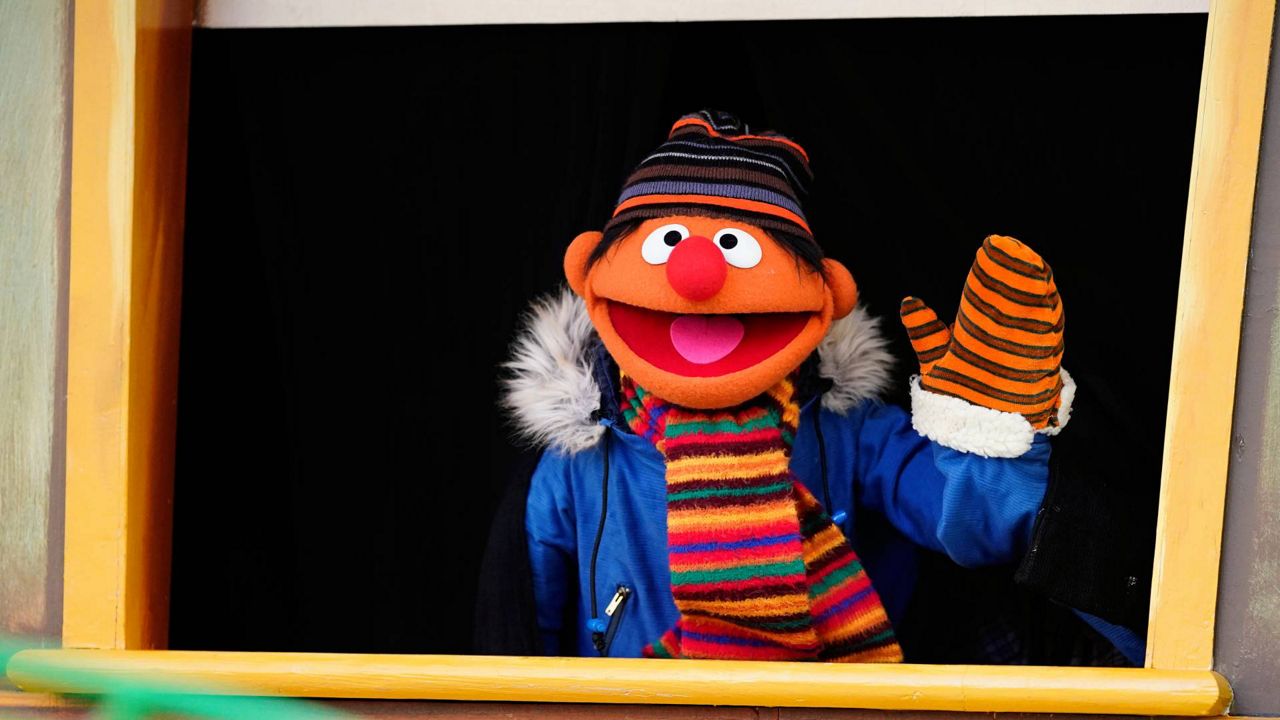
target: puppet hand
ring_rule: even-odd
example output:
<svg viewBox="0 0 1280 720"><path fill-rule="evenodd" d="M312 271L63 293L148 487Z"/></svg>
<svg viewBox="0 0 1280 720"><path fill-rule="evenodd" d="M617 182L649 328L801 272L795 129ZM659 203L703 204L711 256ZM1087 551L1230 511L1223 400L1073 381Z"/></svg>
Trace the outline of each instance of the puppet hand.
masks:
<svg viewBox="0 0 1280 720"><path fill-rule="evenodd" d="M1013 238L994 235L985 239L967 278L955 324L949 330L923 302L911 296L903 300L900 313L921 365L921 375L912 381L913 424L919 433L953 449L994 457L1018 457L1029 448L1035 432L1054 434L1067 422L1074 385L1060 364L1063 352L1063 309L1050 267L1032 250Z"/></svg>

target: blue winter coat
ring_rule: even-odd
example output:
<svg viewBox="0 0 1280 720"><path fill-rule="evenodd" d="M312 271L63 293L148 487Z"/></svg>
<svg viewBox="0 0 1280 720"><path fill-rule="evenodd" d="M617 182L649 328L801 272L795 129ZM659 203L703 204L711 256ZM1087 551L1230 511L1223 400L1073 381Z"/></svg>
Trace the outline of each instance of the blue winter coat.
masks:
<svg viewBox="0 0 1280 720"><path fill-rule="evenodd" d="M900 622L916 579L915 545L945 554L964 567L1012 562L1024 552L1048 479L1049 442L1041 436L1024 456L1012 459L989 459L952 450L920 437L912 427L908 414L898 407L866 402L842 415L811 402L804 408L790 468L817 498L830 501L829 509L860 555L892 621ZM526 521L539 628L547 654L595 656L590 619L609 638L604 655L632 658L674 624L678 616L672 597L667 553L665 465L651 442L607 421L608 440L574 454L551 450L544 454L533 475L527 503ZM606 452L608 456L608 506L597 550L595 543L603 509ZM820 421L826 454L827 484L823 484L816 423ZM607 618L604 609L623 587L626 603ZM592 556L595 552L594 590L596 609L592 612ZM575 638L572 647L560 646L564 636Z"/></svg>
<svg viewBox="0 0 1280 720"><path fill-rule="evenodd" d="M539 631L546 654L633 657L675 623L677 615L671 593L666 541L665 466L655 447L617 424L613 384L617 380L580 302L566 291L536 304L515 344L504 402L523 438L546 448L533 474L525 508L525 526ZM852 542L895 625L901 623L916 582L919 549L945 553L958 564L971 567L1013 562L1025 553L1048 482L1049 442L1038 434L1020 458L986 458L933 443L916 432L907 411L874 400L890 380L891 359L874 320L861 308L834 324L819 349L819 374L830 383L829 391L805 403L790 468L824 505ZM1076 613L1138 664L1144 644L1133 632L1080 612Z"/></svg>
<svg viewBox="0 0 1280 720"><path fill-rule="evenodd" d="M539 631L547 654L632 657L676 623L667 556L665 465L654 445L619 424L614 386L616 377L579 300L565 293L536 305L515 345L505 403L525 437L547 446L532 476L526 503L525 524ZM978 566L1013 562L1025 551L1048 480L1049 444L1040 436L1021 457L992 460L935 444L914 431L908 412L875 400L889 380L892 361L875 320L860 308L834 324L818 350L817 374L824 378L829 389L804 403L790 468L831 513L861 557L892 621L901 622L915 584L918 547L946 554L962 566Z"/></svg>

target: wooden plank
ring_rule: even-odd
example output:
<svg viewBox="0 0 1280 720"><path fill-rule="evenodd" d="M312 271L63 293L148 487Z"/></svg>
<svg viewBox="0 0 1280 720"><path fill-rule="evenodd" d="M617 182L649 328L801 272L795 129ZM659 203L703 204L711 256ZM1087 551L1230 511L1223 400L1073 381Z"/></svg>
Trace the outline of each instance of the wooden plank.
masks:
<svg viewBox="0 0 1280 720"><path fill-rule="evenodd" d="M75 4L74 119L72 142L71 254L68 345L66 539L63 641L69 647L125 648L162 647L166 636L176 376L178 299L185 181L186 137L192 7L190 0L107 0Z"/></svg>
<svg viewBox="0 0 1280 720"><path fill-rule="evenodd" d="M1264 119L1256 203L1252 233L1233 426L1232 447L1214 639L1214 669L1227 677L1234 690L1232 713L1280 716L1280 656L1274 650L1280 642L1280 399L1280 115L1280 73L1270 73L1268 80L1269 116ZM1280 67L1280 50L1273 27L1272 67Z"/></svg>
<svg viewBox="0 0 1280 720"><path fill-rule="evenodd" d="M197 10L197 24L214 28L516 24L636 22L688 22L692 21L1011 16L1173 13L1206 13L1209 0L961 0L794 0L784 3L761 0L689 3L682 0L652 0L642 3L619 0L542 0L534 4L517 0L338 0L200 0Z"/></svg>
<svg viewBox="0 0 1280 720"><path fill-rule="evenodd" d="M26 690L59 690L41 680L42 670L51 666L93 671L107 682L115 678L140 678L198 684L227 693L321 698L573 702L616 704L691 704L932 711L1030 712L1204 716L1221 714L1229 704L1231 690L1215 672L1117 668L840 664L686 660L669 661L637 659L154 651L25 650L14 656L6 671L12 683Z"/></svg>
<svg viewBox="0 0 1280 720"><path fill-rule="evenodd" d="M378 718L382 720L408 720L416 718L429 718L433 720L480 720L486 718L500 718L504 720L759 720L776 718L778 711L772 708L746 707L720 707L673 705L631 705L475 702L417 701L346 701L323 701L324 705L359 718ZM877 720L883 720L884 712L877 712Z"/></svg>
<svg viewBox="0 0 1280 720"><path fill-rule="evenodd" d="M880 710L813 708L786 708L721 706L529 703L420 701L339 701L321 701L326 706L360 718L377 718L381 720L408 720L412 718L429 718L433 720L478 720L484 718L501 718L505 720L835 720L995 720L1083 720L1099 716L1025 713L894 711L890 714ZM1136 720L1150 716L1107 715L1116 720Z"/></svg>
<svg viewBox="0 0 1280 720"><path fill-rule="evenodd" d="M1229 449L1244 288L1275 0L1214 0L1209 17L1181 270L1157 533L1146 666L1161 669L1207 670L1212 667L1213 633Z"/></svg>
<svg viewBox="0 0 1280 720"><path fill-rule="evenodd" d="M871 710L620 704L499 703L426 701L340 701L321 701L326 706L356 718L377 718L381 720L406 720L424 718L435 720L482 720L488 718L507 720L885 720L1063 720L1081 720L1097 716L1025 713L952 713L897 711L888 716L885 711ZM54 696L0 692L0 707L6 718L76 718L93 716L92 706ZM1107 715L1116 720L1138 720L1141 716ZM1235 720L1262 720L1258 718L1230 716ZM1218 716L1217 720L1226 720L1226 716Z"/></svg>

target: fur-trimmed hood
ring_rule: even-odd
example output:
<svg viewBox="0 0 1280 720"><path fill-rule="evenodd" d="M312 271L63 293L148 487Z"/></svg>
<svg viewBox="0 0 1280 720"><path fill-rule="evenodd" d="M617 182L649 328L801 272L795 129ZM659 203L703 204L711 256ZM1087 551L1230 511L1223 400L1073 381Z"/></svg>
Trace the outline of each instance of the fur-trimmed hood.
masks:
<svg viewBox="0 0 1280 720"><path fill-rule="evenodd" d="M574 453L594 446L605 429L597 420L602 393L594 371L594 349L598 341L583 301L566 288L535 301L526 316L506 364L501 405L510 412L517 435L529 444ZM846 317L834 322L819 348L819 374L833 384L822 396L822 407L841 414L865 401L877 398L889 384L893 360L876 319L860 306Z"/></svg>

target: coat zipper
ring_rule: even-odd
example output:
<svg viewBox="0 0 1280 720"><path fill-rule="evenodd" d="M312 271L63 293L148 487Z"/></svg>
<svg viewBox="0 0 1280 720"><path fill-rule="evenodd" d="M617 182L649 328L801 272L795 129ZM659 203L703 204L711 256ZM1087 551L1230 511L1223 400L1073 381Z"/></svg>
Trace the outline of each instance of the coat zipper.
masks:
<svg viewBox="0 0 1280 720"><path fill-rule="evenodd" d="M617 590L605 609L605 616L609 619L600 651L602 656L608 656L613 641L619 627L627 604L632 594L632 589L624 585L619 585Z"/></svg>

